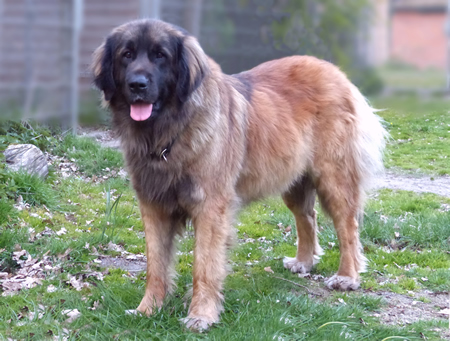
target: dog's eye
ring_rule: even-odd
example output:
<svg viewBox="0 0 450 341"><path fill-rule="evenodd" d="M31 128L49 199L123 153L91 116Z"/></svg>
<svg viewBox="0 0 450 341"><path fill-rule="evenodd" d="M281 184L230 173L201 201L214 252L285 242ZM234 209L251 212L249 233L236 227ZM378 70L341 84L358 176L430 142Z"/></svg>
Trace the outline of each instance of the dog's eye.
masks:
<svg viewBox="0 0 450 341"><path fill-rule="evenodd" d="M164 58L164 54L160 52L159 51L156 55L157 60L158 59L160 59Z"/></svg>
<svg viewBox="0 0 450 341"><path fill-rule="evenodd" d="M125 57L123 58L131 59L132 57L132 53L130 51L126 51L127 52L124 52L123 56Z"/></svg>

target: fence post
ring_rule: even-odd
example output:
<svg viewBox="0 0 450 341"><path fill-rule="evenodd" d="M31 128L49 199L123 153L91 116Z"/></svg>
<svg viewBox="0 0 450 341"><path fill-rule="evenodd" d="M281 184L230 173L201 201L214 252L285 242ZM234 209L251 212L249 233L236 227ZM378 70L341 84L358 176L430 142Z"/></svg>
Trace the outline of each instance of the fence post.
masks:
<svg viewBox="0 0 450 341"><path fill-rule="evenodd" d="M71 104L70 109L72 120L72 133L76 136L79 120L79 66L80 44L80 35L83 24L83 0L73 0L73 4L72 33L72 46L71 50L72 55L71 74L71 93L70 98Z"/></svg>
<svg viewBox="0 0 450 341"><path fill-rule="evenodd" d="M34 97L35 93L35 63L32 45L32 33L34 28L35 16L35 5L32 0L27 0L25 3L25 13L24 13L26 22L24 38L24 55L27 60L25 64L24 93L24 103L22 115L22 119L30 119L31 110Z"/></svg>
<svg viewBox="0 0 450 341"><path fill-rule="evenodd" d="M0 0L0 51L3 51L3 24L4 26L3 22L4 12L3 14L4 7L3 0ZM0 74L2 71L2 67L3 69L2 62L2 53L0 53ZM2 100L2 95L0 92L0 100ZM0 85L1 87L1 83L0 81ZM1 121L1 116L0 119Z"/></svg>
<svg viewBox="0 0 450 341"><path fill-rule="evenodd" d="M140 17L143 18L153 18L160 19L161 7L161 1L159 0L140 0Z"/></svg>
<svg viewBox="0 0 450 341"><path fill-rule="evenodd" d="M202 10L203 0L185 0L184 21L184 28L194 36L200 40L200 32L201 22Z"/></svg>
<svg viewBox="0 0 450 341"><path fill-rule="evenodd" d="M450 0L448 0L447 11L447 17L445 31L446 29L447 43L447 91L450 90Z"/></svg>

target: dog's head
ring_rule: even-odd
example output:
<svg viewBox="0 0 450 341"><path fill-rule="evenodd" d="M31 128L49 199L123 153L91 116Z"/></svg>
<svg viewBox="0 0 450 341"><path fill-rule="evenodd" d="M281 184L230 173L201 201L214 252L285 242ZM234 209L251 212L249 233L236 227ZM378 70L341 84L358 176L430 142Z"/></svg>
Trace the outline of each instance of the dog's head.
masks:
<svg viewBox="0 0 450 341"><path fill-rule="evenodd" d="M116 97L130 106L130 117L136 121L144 121L163 111L165 106L176 103L180 105L187 101L192 93L197 89L209 71L208 59L196 39L180 28L158 20L139 20L125 24L114 29L104 42L94 53L94 59L92 67L95 85L103 92L106 103L113 102Z"/></svg>

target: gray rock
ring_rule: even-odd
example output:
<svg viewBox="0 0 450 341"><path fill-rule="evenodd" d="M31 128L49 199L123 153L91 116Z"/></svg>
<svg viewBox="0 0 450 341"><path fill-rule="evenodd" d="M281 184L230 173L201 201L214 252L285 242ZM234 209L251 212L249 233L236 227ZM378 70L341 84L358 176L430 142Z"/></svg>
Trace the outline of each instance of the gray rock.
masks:
<svg viewBox="0 0 450 341"><path fill-rule="evenodd" d="M45 155L40 149L33 145L29 144L18 144L14 145L10 145L5 151L4 153L6 160L8 170L9 169L16 172L22 170L28 172L28 173L37 175L42 178L46 178L48 174L48 166Z"/></svg>

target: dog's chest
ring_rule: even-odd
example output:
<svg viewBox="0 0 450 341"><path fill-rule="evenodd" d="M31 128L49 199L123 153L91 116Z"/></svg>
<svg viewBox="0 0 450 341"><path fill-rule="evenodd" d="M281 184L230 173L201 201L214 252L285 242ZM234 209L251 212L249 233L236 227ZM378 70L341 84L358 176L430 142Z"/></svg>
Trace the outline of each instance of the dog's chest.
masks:
<svg viewBox="0 0 450 341"><path fill-rule="evenodd" d="M134 189L137 193L139 198L147 201L157 203L163 206L169 211L184 211L189 214L195 206L204 199L204 192L191 175L184 171L182 167L178 165L171 165L170 162L152 160L138 165L129 164L129 168Z"/></svg>

